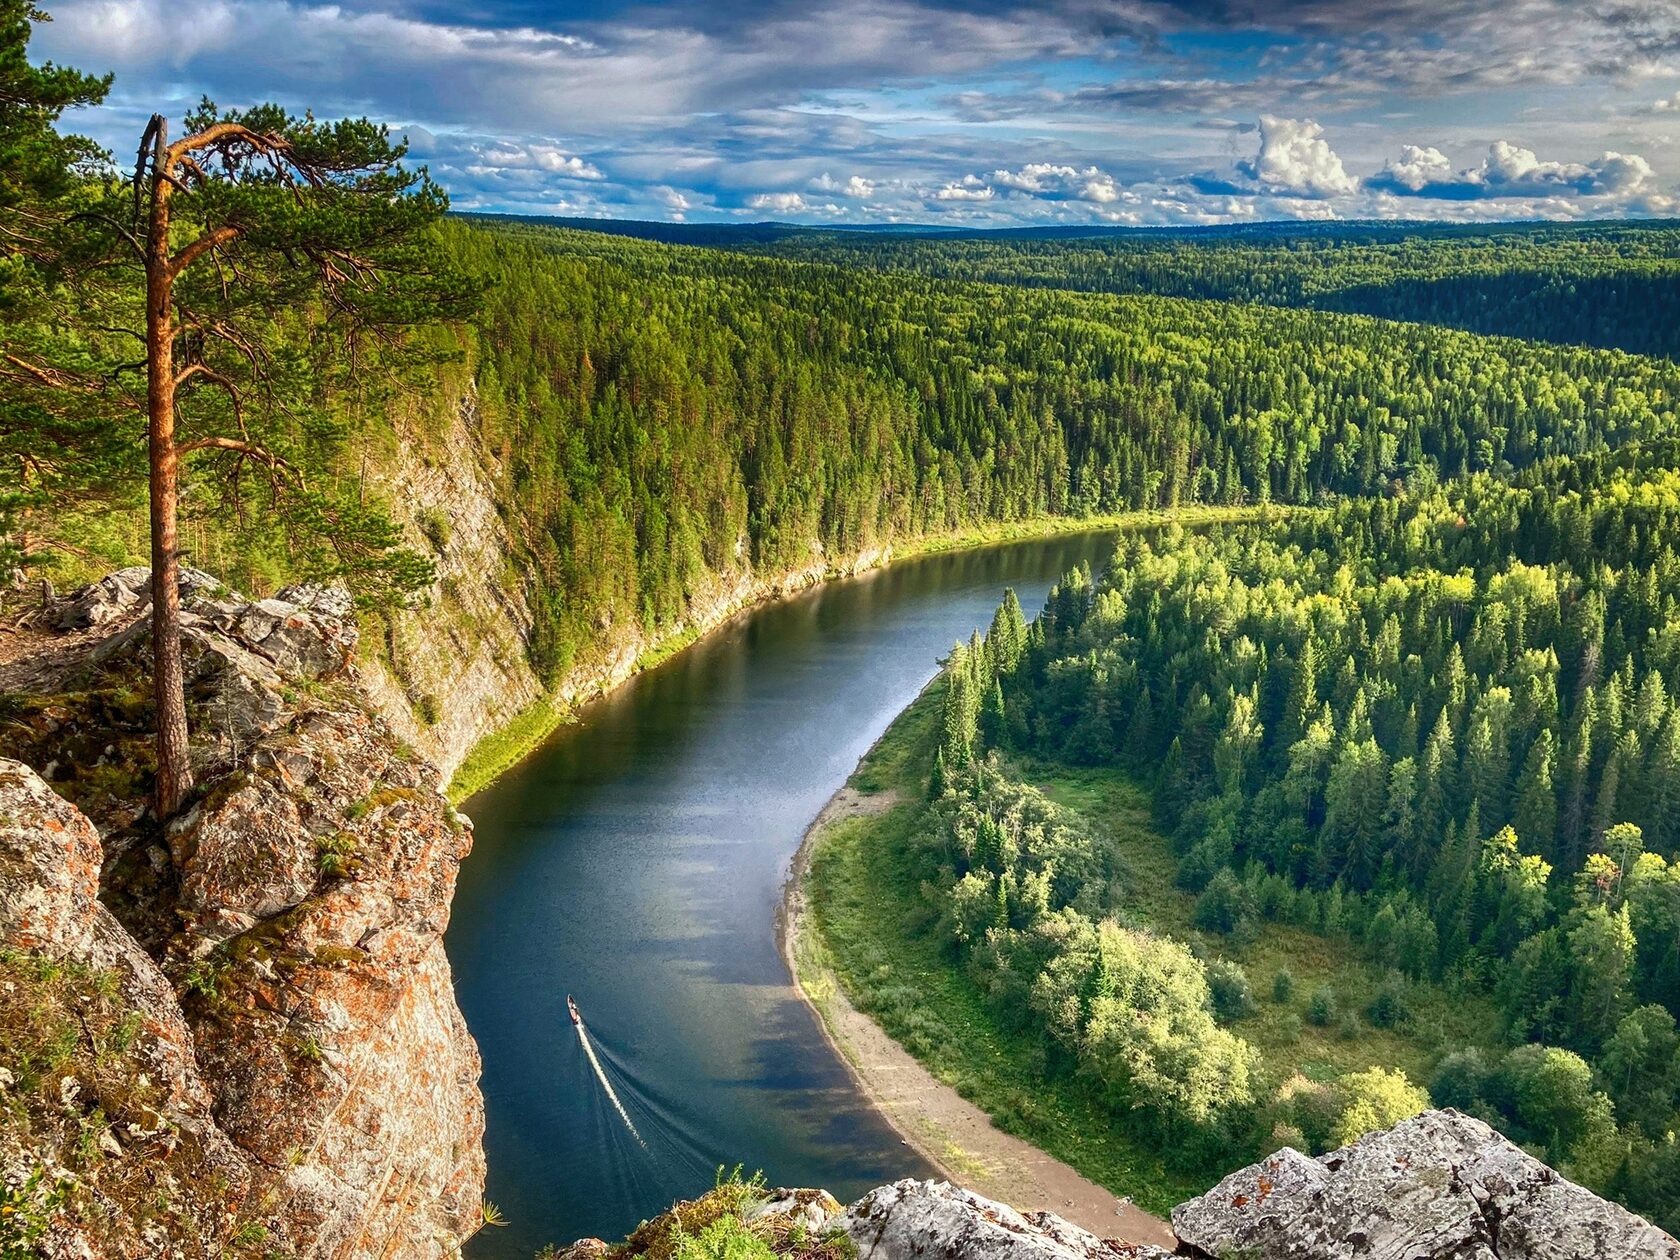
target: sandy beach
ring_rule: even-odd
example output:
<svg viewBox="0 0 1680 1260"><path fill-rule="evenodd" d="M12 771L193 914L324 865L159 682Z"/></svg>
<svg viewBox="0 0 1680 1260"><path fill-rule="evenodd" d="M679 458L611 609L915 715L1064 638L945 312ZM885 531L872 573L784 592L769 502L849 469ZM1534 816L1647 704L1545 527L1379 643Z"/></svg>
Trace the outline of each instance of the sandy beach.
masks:
<svg viewBox="0 0 1680 1260"><path fill-rule="evenodd" d="M802 975L797 949L806 909L805 877L812 854L825 829L842 819L885 811L899 801L894 793L865 794L846 784L833 796L807 830L792 865L778 925L780 946L797 990L817 1014L825 1032L863 1090L903 1139L953 1183L1024 1211L1048 1210L1102 1237L1172 1248L1176 1242L1169 1226L1028 1143L997 1128L986 1113L934 1076L866 1015L851 1005L834 974L807 960Z"/></svg>

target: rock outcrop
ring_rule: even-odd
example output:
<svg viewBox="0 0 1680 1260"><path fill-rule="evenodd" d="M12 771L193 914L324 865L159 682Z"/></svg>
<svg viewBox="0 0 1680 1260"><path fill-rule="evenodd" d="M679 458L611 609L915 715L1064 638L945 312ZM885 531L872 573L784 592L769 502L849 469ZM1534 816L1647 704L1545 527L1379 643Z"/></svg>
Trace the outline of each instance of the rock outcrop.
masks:
<svg viewBox="0 0 1680 1260"><path fill-rule="evenodd" d="M751 1188L732 1183L646 1223L618 1248L588 1238L556 1253L560 1260L595 1260L610 1254L629 1260L663 1255L658 1242L732 1212L782 1260L834 1260L825 1240L837 1238L863 1260L1261 1260L1680 1260L1680 1244L1642 1219L1570 1182L1479 1121L1447 1109L1423 1114L1316 1160L1286 1148L1173 1210L1176 1247L1170 1252L1153 1245L1100 1238L1049 1212L1022 1213L946 1182L907 1179L878 1188L843 1210L823 1191L778 1189L752 1202L743 1197Z"/></svg>
<svg viewBox="0 0 1680 1260"><path fill-rule="evenodd" d="M67 1255L450 1257L482 1222L483 1123L478 1054L457 1007L442 942L459 863L471 846L471 826L438 792L438 773L392 734L361 693L351 661L356 640L347 602L333 591L297 588L254 602L202 583L183 593L184 653L200 790L185 812L162 827L143 808L147 722L135 717L149 655L146 576L129 573L69 597L74 623L113 631L63 667L60 692L27 698L10 716L23 762L0 760L0 929L6 992L33 994L16 1015L47 1044L76 1043L54 1079L29 1070L27 1055L0 1083L17 1091L31 1122L0 1131L2 1189L31 1202L43 1244ZM130 1181L167 1188L148 1201Z"/></svg>
<svg viewBox="0 0 1680 1260"><path fill-rule="evenodd" d="M1569 1181L1483 1123L1452 1110L1427 1112L1314 1160L1288 1148L1226 1178L1206 1194L1177 1207L1171 1215L1182 1253L1202 1257L1252 1256L1259 1260L1349 1260L1355 1257L1436 1260L1680 1260L1680 1244L1639 1217Z"/></svg>
<svg viewBox="0 0 1680 1260"><path fill-rule="evenodd" d="M1165 1260L1171 1254L1150 1245L1105 1241L1049 1212L1025 1214L948 1183L907 1179L876 1189L842 1213L834 1222L856 1245L859 1260L1122 1260Z"/></svg>

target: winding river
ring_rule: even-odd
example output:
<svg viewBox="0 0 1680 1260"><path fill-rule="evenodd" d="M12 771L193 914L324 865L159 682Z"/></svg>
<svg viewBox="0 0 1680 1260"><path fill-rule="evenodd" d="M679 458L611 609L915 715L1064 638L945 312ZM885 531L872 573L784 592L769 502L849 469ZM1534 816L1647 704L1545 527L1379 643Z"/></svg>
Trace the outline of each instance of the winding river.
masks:
<svg viewBox="0 0 1680 1260"><path fill-rule="evenodd" d="M447 942L462 1008L483 1052L490 1198L508 1223L482 1232L468 1250L475 1259L529 1257L540 1245L592 1234L614 1240L673 1200L709 1188L719 1165L762 1169L772 1184L825 1186L843 1198L895 1177L928 1172L861 1095L791 986L773 935L780 889L804 829L873 741L934 673L938 656L988 622L1006 586L1015 586L1030 615L1058 576L1082 560L1103 561L1112 535L1086 534L918 558L751 612L592 706L517 769L468 803L478 839L462 870ZM623 1116L606 1094L566 1013L567 993L574 994Z"/></svg>

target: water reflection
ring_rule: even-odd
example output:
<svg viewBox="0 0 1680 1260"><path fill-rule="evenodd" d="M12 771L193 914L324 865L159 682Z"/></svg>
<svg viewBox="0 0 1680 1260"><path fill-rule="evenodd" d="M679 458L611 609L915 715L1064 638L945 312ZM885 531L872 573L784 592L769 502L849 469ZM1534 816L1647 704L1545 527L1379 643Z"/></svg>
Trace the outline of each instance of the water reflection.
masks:
<svg viewBox="0 0 1680 1260"><path fill-rule="evenodd" d="M447 942L462 1007L484 1055L490 1197L512 1223L474 1241L473 1257L528 1257L543 1243L592 1234L614 1239L671 1201L708 1187L718 1164L763 1169L773 1183L824 1186L843 1197L925 1168L860 1097L808 1011L791 992L774 940L773 915L789 860L805 827L894 715L918 692L952 642L985 625L1009 584L1033 611L1054 579L1079 561L1105 558L1107 538L1086 535L927 558L829 586L748 615L588 709L579 722L467 807L477 823L477 848L464 867ZM583 1056L564 1004L575 993L603 1061L648 1147L640 1149L624 1131Z"/></svg>

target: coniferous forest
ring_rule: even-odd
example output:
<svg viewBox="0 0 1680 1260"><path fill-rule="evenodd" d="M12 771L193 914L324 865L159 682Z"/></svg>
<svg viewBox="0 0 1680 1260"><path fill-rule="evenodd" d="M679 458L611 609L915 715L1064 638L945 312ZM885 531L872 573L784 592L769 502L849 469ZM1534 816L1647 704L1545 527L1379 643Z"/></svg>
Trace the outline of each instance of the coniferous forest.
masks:
<svg viewBox="0 0 1680 1260"><path fill-rule="evenodd" d="M1494 228L1355 225L1142 234L592 231L529 220L458 216L377 127L256 110L224 116L206 101L185 128L282 135L332 173L353 159L379 216L297 214L231 180L180 193L180 223L214 233L229 215L268 256L181 280L180 510L194 561L251 588L304 577L349 581L369 607L419 599L434 578L420 535L381 481L403 419L434 435L461 416L486 453L533 615L525 651L547 686L604 650L603 626L668 631L711 575L775 573L982 524L1193 508L1277 508L1236 522L1126 533L1107 570L1070 572L1035 619L1011 595L987 634L952 651L926 745L925 795L902 842L923 911L905 930L934 940L1047 1076L1076 1082L1126 1132L1201 1181L1283 1143L1321 1151L1436 1103L1482 1115L1580 1180L1675 1229L1680 1216L1680 232L1667 223ZM0 560L18 575L69 581L146 555L145 377L133 363L147 277L127 251L139 179L49 125L64 109L98 101L107 82L23 61L32 9L7 2L0 14L15 46L0 115L0 366ZM1487 1015L1471 1039L1348 1070L1271 1071L1244 1027L1267 1002L1348 1040L1407 1028L1441 1001ZM1139 789L1193 918L1196 946L1123 909L1133 871L1093 818L1039 785L1065 771L1107 793ZM1379 978L1357 997L1245 971L1236 955L1282 929L1310 935ZM323 237L356 234L401 247L377 265L403 284L344 300ZM326 281L304 286L295 260L315 249Z"/></svg>

